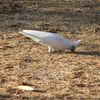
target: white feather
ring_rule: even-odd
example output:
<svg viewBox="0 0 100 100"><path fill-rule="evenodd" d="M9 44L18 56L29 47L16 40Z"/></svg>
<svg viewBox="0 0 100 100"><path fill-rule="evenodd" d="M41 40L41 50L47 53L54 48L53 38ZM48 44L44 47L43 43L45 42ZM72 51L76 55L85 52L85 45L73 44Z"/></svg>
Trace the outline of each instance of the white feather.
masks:
<svg viewBox="0 0 100 100"><path fill-rule="evenodd" d="M30 90L31 91L35 89L29 86L28 86L21 85L14 88L24 90Z"/></svg>
<svg viewBox="0 0 100 100"><path fill-rule="evenodd" d="M69 40L58 34L47 32L32 30L24 30L21 32L19 32L26 36L31 38L35 41L41 44L45 44L48 45L49 49L48 52L51 52L55 49L60 50L71 49L72 46L76 47L75 48L80 44L80 40L76 41L73 41Z"/></svg>

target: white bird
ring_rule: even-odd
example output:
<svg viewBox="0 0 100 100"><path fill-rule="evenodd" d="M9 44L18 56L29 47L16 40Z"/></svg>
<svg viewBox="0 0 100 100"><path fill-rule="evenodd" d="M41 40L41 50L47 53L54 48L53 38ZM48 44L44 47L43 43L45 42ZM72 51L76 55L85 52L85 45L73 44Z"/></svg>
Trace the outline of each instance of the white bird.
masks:
<svg viewBox="0 0 100 100"><path fill-rule="evenodd" d="M42 44L46 44L48 47L48 52L50 53L54 51L55 50L64 50L68 49L72 51L72 52L75 51L76 47L79 46L81 40L73 41L70 40L65 38L62 36L58 34L47 32L32 30L24 30L20 32L22 34L33 39L35 42Z"/></svg>

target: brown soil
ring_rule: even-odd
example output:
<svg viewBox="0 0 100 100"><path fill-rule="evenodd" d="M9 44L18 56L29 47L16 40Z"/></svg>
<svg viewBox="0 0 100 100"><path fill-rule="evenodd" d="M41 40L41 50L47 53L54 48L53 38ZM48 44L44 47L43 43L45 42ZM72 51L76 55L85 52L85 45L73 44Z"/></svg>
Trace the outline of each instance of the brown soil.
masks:
<svg viewBox="0 0 100 100"><path fill-rule="evenodd" d="M33 0L27 1L23 0L21 1L17 1L12 3L10 7L5 4L4 2L0 2L0 60L0 100L6 100L10 99L15 100L69 100L99 100L100 96L100 11L99 2L86 2L82 0L79 3L79 0L41 0ZM62 52L56 52L52 54L47 54L47 47L39 45L32 40L21 35L19 31L23 29L33 29L45 31L56 32L70 39L82 39L81 45L77 49L75 53L71 53L71 52L67 50ZM37 89L37 91L28 91L15 89L13 88L20 85L26 85L31 86Z"/></svg>

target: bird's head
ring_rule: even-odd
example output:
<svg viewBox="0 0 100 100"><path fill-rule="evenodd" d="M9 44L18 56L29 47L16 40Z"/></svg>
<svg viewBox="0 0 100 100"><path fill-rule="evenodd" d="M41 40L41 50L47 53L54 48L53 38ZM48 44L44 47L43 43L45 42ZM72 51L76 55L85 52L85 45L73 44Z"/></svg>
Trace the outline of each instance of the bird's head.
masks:
<svg viewBox="0 0 100 100"><path fill-rule="evenodd" d="M70 49L73 53L79 45L81 41L82 40L76 40L78 41L74 41L72 47L71 45Z"/></svg>

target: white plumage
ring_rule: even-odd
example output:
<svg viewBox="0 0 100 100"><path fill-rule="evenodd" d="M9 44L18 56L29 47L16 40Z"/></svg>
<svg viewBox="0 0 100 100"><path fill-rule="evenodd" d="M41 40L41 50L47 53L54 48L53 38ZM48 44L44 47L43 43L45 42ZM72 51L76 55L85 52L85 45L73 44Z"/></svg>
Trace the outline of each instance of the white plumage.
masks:
<svg viewBox="0 0 100 100"><path fill-rule="evenodd" d="M36 42L42 44L46 44L48 47L48 52L53 52L55 50L63 50L68 49L72 51L73 52L78 45L79 45L81 40L73 41L69 40L58 34L47 32L32 30L24 30L19 33L21 33L26 36L31 38Z"/></svg>

